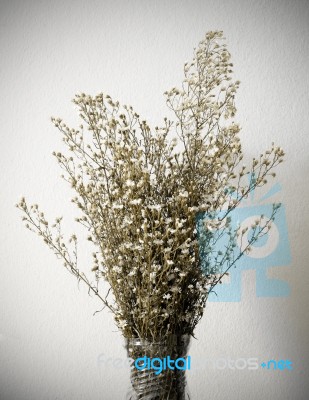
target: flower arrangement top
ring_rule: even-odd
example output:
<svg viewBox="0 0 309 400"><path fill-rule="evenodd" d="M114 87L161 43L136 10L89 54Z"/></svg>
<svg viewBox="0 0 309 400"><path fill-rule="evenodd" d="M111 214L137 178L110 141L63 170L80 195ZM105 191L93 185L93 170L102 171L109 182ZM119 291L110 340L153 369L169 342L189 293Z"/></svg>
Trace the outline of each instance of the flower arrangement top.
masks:
<svg viewBox="0 0 309 400"><path fill-rule="evenodd" d="M73 101L78 107L82 123L77 129L69 128L60 118L52 118L53 124L59 129L68 148L68 156L58 152L53 153L65 173L64 177L77 194L73 199L82 214L76 220L90 232L88 238L94 246L92 270L94 275L93 283L78 268L76 250L76 234L66 244L61 231L61 217L51 226L36 204L29 206L23 197L17 206L22 210L26 226L40 235L44 241L64 262L64 266L88 287L114 315L116 323L125 337L157 338L170 334L193 334L196 325L202 316L208 295L244 252L250 251L250 245L269 230L278 206L274 203L272 216L266 221L257 220L253 227L253 234L246 248L239 249L235 244L236 238L246 232L231 229L229 214L252 190L265 184L269 176L275 176L272 169L281 162L285 152L279 147L272 146L247 166L241 164L243 157L239 136L240 128L232 119L236 111L234 100L240 81L232 81L232 63L221 31L212 31L207 33L196 49L192 62L184 64L184 80L180 89L174 88L165 92L166 102L173 116L172 120L165 117L162 125L153 129L129 106L122 106L108 95L101 93L93 97L83 93L76 95ZM215 233L219 230L229 236L229 245L214 255ZM206 226L199 230L196 217L200 212L208 215ZM103 294L98 283L102 277L109 283L109 291ZM223 216L219 220L208 216L219 210L224 210ZM201 243L203 243L203 253L208 261L206 268L201 255Z"/></svg>

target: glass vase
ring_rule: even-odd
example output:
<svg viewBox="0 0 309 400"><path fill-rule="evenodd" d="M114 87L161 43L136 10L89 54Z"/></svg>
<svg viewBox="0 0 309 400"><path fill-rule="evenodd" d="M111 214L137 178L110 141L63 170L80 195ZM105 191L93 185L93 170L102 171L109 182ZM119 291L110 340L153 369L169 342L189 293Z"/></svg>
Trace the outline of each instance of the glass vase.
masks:
<svg viewBox="0 0 309 400"><path fill-rule="evenodd" d="M142 338L125 338L125 346L128 357L132 360L131 374L130 378L131 384L126 396L126 400L187 400L192 399L189 392L186 381L186 370L190 368L191 359L187 354L190 343L190 335L170 335L170 336L153 340Z"/></svg>

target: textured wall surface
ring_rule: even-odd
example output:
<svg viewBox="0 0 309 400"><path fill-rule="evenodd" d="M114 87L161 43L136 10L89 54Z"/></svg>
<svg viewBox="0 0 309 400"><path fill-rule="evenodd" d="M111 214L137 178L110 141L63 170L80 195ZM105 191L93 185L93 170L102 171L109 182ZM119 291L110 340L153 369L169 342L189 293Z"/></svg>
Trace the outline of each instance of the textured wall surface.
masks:
<svg viewBox="0 0 309 400"><path fill-rule="evenodd" d="M69 200L73 194L60 177L61 171L50 153L64 148L59 133L50 123L50 115L62 117L69 123L78 124L77 115L71 100L76 92L82 91L93 94L103 91L125 104L130 104L153 125L162 120L166 112L163 93L167 88L181 84L183 63L192 57L193 49L208 30L223 29L234 64L235 78L242 82L237 98L238 113L236 119L242 126L242 140L247 159L256 156L274 141L286 150L286 160L277 171L282 190L275 197L284 203L292 258L288 265L268 269L268 276L288 282L291 292L289 297L258 298L255 293L256 271L248 270L242 272L241 302L209 302L191 345L192 369L187 375L193 399L240 400L304 400L308 399L309 323L308 313L309 287L308 261L309 195L308 179L309 167L309 77L308 70L309 4L306 0L286 1L209 1L141 1L22 1L0 0L0 103L1 230L0 253L0 400L123 400L129 381L129 369L113 364L116 358L125 359L124 342L107 310L92 316L100 306L74 279L49 250L32 234L24 229L14 205L23 194L31 202L38 202L49 219L63 214L67 234L77 230L83 240L87 234L77 228L74 219L76 212ZM221 358L233 360L255 358L259 361L290 359L293 363L293 371L209 368L205 360ZM80 259L86 273L90 270L87 255L88 248L84 245ZM194 368L194 359L204 360L199 368ZM102 361L111 358L108 365Z"/></svg>

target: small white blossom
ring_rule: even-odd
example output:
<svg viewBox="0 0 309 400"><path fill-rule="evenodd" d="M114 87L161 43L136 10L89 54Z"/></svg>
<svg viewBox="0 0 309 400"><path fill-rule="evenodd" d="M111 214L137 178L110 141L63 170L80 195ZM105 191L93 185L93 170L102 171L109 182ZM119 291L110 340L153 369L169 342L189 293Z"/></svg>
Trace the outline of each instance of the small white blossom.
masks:
<svg viewBox="0 0 309 400"><path fill-rule="evenodd" d="M187 191L184 191L179 193L179 197L188 198L188 196L189 196Z"/></svg>
<svg viewBox="0 0 309 400"><path fill-rule="evenodd" d="M131 187L133 187L135 184L135 182L129 179L125 181L126 186Z"/></svg>
<svg viewBox="0 0 309 400"><path fill-rule="evenodd" d="M162 207L160 204L157 204L153 205L148 205L147 207L152 210L155 210L160 211Z"/></svg>
<svg viewBox="0 0 309 400"><path fill-rule="evenodd" d="M124 205L123 207L123 204L113 204L112 207L114 209L123 209Z"/></svg>
<svg viewBox="0 0 309 400"><path fill-rule="evenodd" d="M118 323L119 328L122 329L126 327L128 325L126 321L124 320L119 320Z"/></svg>
<svg viewBox="0 0 309 400"><path fill-rule="evenodd" d="M132 205L137 205L141 204L142 200L140 199L133 199L135 200L131 200L130 203Z"/></svg>

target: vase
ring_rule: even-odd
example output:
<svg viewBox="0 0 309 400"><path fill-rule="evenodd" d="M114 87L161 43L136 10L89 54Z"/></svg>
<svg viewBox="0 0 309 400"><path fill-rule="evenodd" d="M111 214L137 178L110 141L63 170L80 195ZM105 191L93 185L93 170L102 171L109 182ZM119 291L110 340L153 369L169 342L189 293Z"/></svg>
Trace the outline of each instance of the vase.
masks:
<svg viewBox="0 0 309 400"><path fill-rule="evenodd" d="M186 377L186 370L189 370L191 366L191 358L187 354L190 343L190 335L170 335L166 337L153 339L137 338L125 338L125 346L127 354L131 361L131 373L130 377L131 385L126 396L126 400L187 400L192 399L187 386Z"/></svg>

